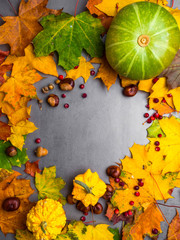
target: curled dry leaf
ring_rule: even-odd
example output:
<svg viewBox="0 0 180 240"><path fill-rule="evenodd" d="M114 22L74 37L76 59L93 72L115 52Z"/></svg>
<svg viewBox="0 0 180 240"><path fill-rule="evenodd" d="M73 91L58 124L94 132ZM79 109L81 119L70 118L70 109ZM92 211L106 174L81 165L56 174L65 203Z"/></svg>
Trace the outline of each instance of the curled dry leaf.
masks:
<svg viewBox="0 0 180 240"><path fill-rule="evenodd" d="M30 176L35 177L35 174L36 172L39 173L42 171L39 169L39 161L41 160L38 160L34 162L27 161L25 165L25 169L24 172L27 172L25 173L32 175Z"/></svg>
<svg viewBox="0 0 180 240"><path fill-rule="evenodd" d="M0 121L0 140L2 140L6 141L9 136L10 136L11 132L10 126L6 123Z"/></svg>

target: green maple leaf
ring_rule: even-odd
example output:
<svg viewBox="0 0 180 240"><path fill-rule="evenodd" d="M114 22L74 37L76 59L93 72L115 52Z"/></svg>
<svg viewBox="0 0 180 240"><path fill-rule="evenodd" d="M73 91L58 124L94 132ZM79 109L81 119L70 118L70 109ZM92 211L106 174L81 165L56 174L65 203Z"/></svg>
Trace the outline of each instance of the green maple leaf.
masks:
<svg viewBox="0 0 180 240"><path fill-rule="evenodd" d="M44 29L34 38L33 42L35 49L35 53L37 57L42 56L46 56L52 52L57 51L59 55L59 59L58 64L64 67L64 69L69 70L73 68L79 64L80 57L83 49L92 57L102 57L104 48L104 44L100 38L100 34L104 32L104 28L101 23L99 19L92 17L92 15L87 12L83 12L75 17L69 14L63 13L58 16L53 15L49 15L43 18L40 22Z"/></svg>
<svg viewBox="0 0 180 240"><path fill-rule="evenodd" d="M65 198L60 192L61 189L64 188L65 184L65 181L61 178L56 178L56 168L57 167L53 166L49 168L44 168L43 172L42 174L36 173L35 178L35 185L39 192L38 197L38 199L50 198L56 200L60 200L60 201L63 205L66 203L66 199Z"/></svg>
<svg viewBox="0 0 180 240"><path fill-rule="evenodd" d="M157 138L158 136L158 134L162 134L162 137L165 137L165 135L161 129L159 122L157 119L155 119L152 124L147 130L148 134L147 137L153 138Z"/></svg>
<svg viewBox="0 0 180 240"><path fill-rule="evenodd" d="M17 154L13 157L9 157L5 152L6 148L12 145L9 141L8 141L4 143L4 141L0 141L0 168L11 170L12 168L12 166L16 166L21 167L21 164L25 164L29 159L26 152L26 150L24 147L21 152L18 148L17 150Z"/></svg>

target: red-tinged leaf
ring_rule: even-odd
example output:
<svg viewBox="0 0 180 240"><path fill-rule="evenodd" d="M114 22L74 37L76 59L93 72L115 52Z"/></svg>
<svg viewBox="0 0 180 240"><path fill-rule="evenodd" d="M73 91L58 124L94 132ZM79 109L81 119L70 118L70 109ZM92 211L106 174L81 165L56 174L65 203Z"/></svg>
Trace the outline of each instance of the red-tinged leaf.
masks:
<svg viewBox="0 0 180 240"><path fill-rule="evenodd" d="M37 161L31 163L30 161L27 161L25 165L25 169L24 172L25 172L33 177L35 177L35 174L36 172L39 173L42 171L39 169L39 161L41 160L37 160Z"/></svg>
<svg viewBox="0 0 180 240"><path fill-rule="evenodd" d="M11 127L7 124L1 121L0 122L0 140L2 140L6 141L7 139L11 134Z"/></svg>
<svg viewBox="0 0 180 240"><path fill-rule="evenodd" d="M173 219L169 226L168 233L168 240L176 240L180 239L180 219L178 211L176 209L176 213L177 213L175 217Z"/></svg>
<svg viewBox="0 0 180 240"><path fill-rule="evenodd" d="M5 81L4 77L3 77L5 73L12 70L12 64L8 65L4 65L0 66L0 87Z"/></svg>
<svg viewBox="0 0 180 240"><path fill-rule="evenodd" d="M4 62L5 58L9 55L9 51L4 51L0 50L0 65Z"/></svg>

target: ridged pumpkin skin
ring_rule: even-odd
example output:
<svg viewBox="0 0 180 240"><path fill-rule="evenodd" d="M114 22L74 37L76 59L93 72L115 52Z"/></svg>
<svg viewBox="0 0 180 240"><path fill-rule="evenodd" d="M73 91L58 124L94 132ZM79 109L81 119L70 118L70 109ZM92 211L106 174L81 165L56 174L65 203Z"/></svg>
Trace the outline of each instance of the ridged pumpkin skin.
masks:
<svg viewBox="0 0 180 240"><path fill-rule="evenodd" d="M167 67L168 67L174 58L179 48L180 42L180 32L176 21L172 15L164 8L159 5L149 2L138 2L126 6L117 14L112 23L108 32L105 45L106 47L106 56L109 63L116 72L121 76L129 78L133 80L139 80L148 79L157 76Z"/></svg>
<svg viewBox="0 0 180 240"><path fill-rule="evenodd" d="M26 223L27 227L33 234L36 240L45 240L56 239L56 236L61 233L63 227L65 226L66 222L66 215L61 203L52 199L45 199L37 202L36 206L33 207L28 214Z"/></svg>

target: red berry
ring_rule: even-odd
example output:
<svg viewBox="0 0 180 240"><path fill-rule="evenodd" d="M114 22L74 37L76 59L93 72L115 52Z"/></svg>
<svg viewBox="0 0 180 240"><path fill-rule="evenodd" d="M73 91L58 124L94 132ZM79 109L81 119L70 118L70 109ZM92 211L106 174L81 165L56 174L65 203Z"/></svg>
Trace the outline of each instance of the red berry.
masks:
<svg viewBox="0 0 180 240"><path fill-rule="evenodd" d="M79 66L78 65L74 67L74 69L78 69Z"/></svg>
<svg viewBox="0 0 180 240"><path fill-rule="evenodd" d="M115 214L119 214L119 209L115 209L114 212Z"/></svg>
<svg viewBox="0 0 180 240"><path fill-rule="evenodd" d="M156 117L152 116L150 117L153 122L155 119L155 118Z"/></svg>
<svg viewBox="0 0 180 240"><path fill-rule="evenodd" d="M160 151L160 147L156 147L155 150L156 151Z"/></svg>
<svg viewBox="0 0 180 240"><path fill-rule="evenodd" d="M156 83L159 79L160 78L156 77L153 79L153 83Z"/></svg>
<svg viewBox="0 0 180 240"><path fill-rule="evenodd" d="M157 147L158 145L159 147L160 143L159 141L155 141L154 143Z"/></svg>
<svg viewBox="0 0 180 240"><path fill-rule="evenodd" d="M147 123L149 123L149 125L152 121L150 117L148 120L147 118Z"/></svg>
<svg viewBox="0 0 180 240"><path fill-rule="evenodd" d="M115 182L118 183L120 182L120 179L119 178L115 178Z"/></svg>
<svg viewBox="0 0 180 240"><path fill-rule="evenodd" d="M160 120L164 117L162 115L159 115L158 119Z"/></svg>
<svg viewBox="0 0 180 240"><path fill-rule="evenodd" d="M122 181L123 182L119 182L119 185L122 187L126 184Z"/></svg>
<svg viewBox="0 0 180 240"><path fill-rule="evenodd" d="M65 103L64 106L64 108L67 108L65 109L69 108L69 104L67 103Z"/></svg>
<svg viewBox="0 0 180 240"><path fill-rule="evenodd" d="M167 94L168 97L172 97L172 94Z"/></svg>
<svg viewBox="0 0 180 240"><path fill-rule="evenodd" d="M58 78L58 79L63 80L64 78L64 76L63 75L59 75Z"/></svg>
<svg viewBox="0 0 180 240"><path fill-rule="evenodd" d="M140 192L135 192L134 195L138 197L139 195L140 197Z"/></svg>
<svg viewBox="0 0 180 240"><path fill-rule="evenodd" d="M155 113L152 115L156 118L160 117L159 116L159 113Z"/></svg>
<svg viewBox="0 0 180 240"><path fill-rule="evenodd" d="M86 216L88 215L88 212L86 212L82 213Z"/></svg>
<svg viewBox="0 0 180 240"><path fill-rule="evenodd" d="M122 214L126 217L128 217L129 216L128 212L125 212Z"/></svg>
<svg viewBox="0 0 180 240"><path fill-rule="evenodd" d="M139 190L139 186L135 186L134 189L135 190Z"/></svg>
<svg viewBox="0 0 180 240"><path fill-rule="evenodd" d="M158 103L159 101L159 99L158 98L154 98L153 101L154 103Z"/></svg>
<svg viewBox="0 0 180 240"><path fill-rule="evenodd" d="M84 84L80 84L79 88L82 89L84 89L85 85Z"/></svg>
<svg viewBox="0 0 180 240"><path fill-rule="evenodd" d="M81 216L80 220L83 222L86 220L85 216Z"/></svg>
<svg viewBox="0 0 180 240"><path fill-rule="evenodd" d="M132 216L133 214L131 210L129 210L128 213L129 216Z"/></svg>
<svg viewBox="0 0 180 240"><path fill-rule="evenodd" d="M130 201L129 203L130 205L134 205L134 201Z"/></svg>
<svg viewBox="0 0 180 240"><path fill-rule="evenodd" d="M82 98L87 98L87 94L85 93L83 93L82 96Z"/></svg>
<svg viewBox="0 0 180 240"><path fill-rule="evenodd" d="M138 184L141 188L142 187L144 186L144 182L140 181L139 180Z"/></svg>
<svg viewBox="0 0 180 240"><path fill-rule="evenodd" d="M142 181L142 179L138 179L138 181Z"/></svg>
<svg viewBox="0 0 180 240"><path fill-rule="evenodd" d="M66 98L66 94L62 94L61 96L62 98Z"/></svg>
<svg viewBox="0 0 180 240"><path fill-rule="evenodd" d="M150 117L149 116L149 113L145 113L144 116L146 118Z"/></svg>
<svg viewBox="0 0 180 240"><path fill-rule="evenodd" d="M41 142L41 139L40 138L36 138L35 141L37 144Z"/></svg>
<svg viewBox="0 0 180 240"><path fill-rule="evenodd" d="M149 109L149 105L148 103L145 107Z"/></svg>
<svg viewBox="0 0 180 240"><path fill-rule="evenodd" d="M94 76L95 75L95 71L93 70L90 71L91 76Z"/></svg>
<svg viewBox="0 0 180 240"><path fill-rule="evenodd" d="M162 102L165 103L166 103L166 101L163 97Z"/></svg>
<svg viewBox="0 0 180 240"><path fill-rule="evenodd" d="M158 137L161 138L162 136L162 134L158 134Z"/></svg>
<svg viewBox="0 0 180 240"><path fill-rule="evenodd" d="M154 228L152 230L153 235L154 234L158 234L158 229Z"/></svg>

